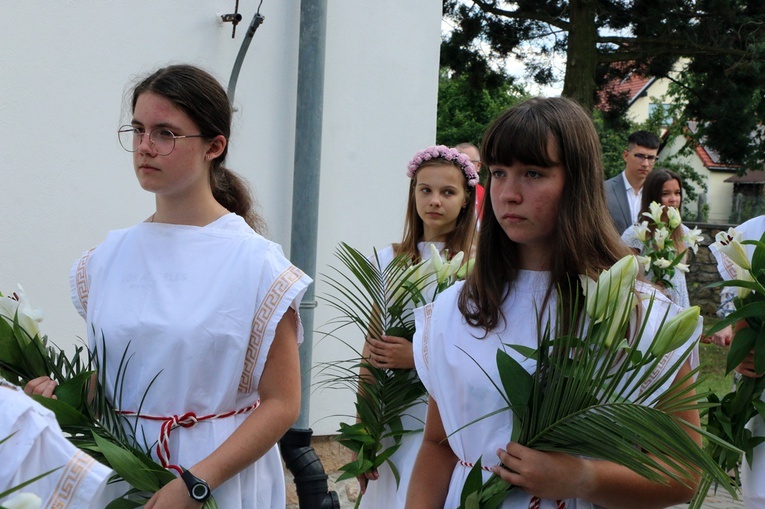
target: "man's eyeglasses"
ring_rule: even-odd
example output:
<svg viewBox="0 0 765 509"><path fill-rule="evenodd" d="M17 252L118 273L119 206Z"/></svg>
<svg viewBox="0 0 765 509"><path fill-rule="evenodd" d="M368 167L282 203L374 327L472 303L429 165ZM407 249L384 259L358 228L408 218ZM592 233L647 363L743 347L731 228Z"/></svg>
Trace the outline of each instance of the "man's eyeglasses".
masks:
<svg viewBox="0 0 765 509"><path fill-rule="evenodd" d="M658 158L657 156L653 155L647 155L639 153L634 153L633 156L642 161L647 161L650 163L655 163Z"/></svg>
<svg viewBox="0 0 765 509"><path fill-rule="evenodd" d="M163 156L169 155L174 150L176 141L179 139L205 137L203 134L189 135L176 135L166 128L156 128L148 133L149 137L150 143L158 155ZM141 143L146 132L140 128L129 125L125 125L119 128L118 133L119 142L124 149L129 152L136 152Z"/></svg>

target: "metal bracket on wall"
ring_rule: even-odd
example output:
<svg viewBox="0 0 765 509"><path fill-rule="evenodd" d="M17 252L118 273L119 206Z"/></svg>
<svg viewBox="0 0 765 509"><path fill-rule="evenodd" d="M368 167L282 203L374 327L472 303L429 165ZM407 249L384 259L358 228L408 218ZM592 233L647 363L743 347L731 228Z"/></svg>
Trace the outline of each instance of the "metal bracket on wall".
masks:
<svg viewBox="0 0 765 509"><path fill-rule="evenodd" d="M238 12L239 0L236 0L235 7L235 12L232 14L225 14L221 15L221 18L224 23L229 22L233 24L232 34L232 38L235 38L236 27L242 19L242 15Z"/></svg>

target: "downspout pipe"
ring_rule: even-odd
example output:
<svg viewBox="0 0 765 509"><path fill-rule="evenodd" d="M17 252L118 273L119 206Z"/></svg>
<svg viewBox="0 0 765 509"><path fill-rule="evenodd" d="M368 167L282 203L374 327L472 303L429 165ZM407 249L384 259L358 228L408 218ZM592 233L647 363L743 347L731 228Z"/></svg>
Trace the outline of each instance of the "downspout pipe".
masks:
<svg viewBox="0 0 765 509"><path fill-rule="evenodd" d="M290 260L316 281L320 170L323 111L327 0L301 0L296 119ZM299 309L304 331L304 340L299 350L301 371L301 408L298 420L280 441L280 447L285 463L294 476L300 509L340 509L337 493L328 491L327 476L320 460L310 445L312 430L308 427L309 419L315 299L315 285L310 285L306 292Z"/></svg>

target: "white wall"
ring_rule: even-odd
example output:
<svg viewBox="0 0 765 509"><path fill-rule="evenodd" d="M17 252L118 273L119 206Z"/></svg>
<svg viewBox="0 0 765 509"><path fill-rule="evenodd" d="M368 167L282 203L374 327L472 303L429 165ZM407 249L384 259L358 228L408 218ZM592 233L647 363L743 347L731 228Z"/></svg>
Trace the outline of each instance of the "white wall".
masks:
<svg viewBox="0 0 765 509"><path fill-rule="evenodd" d="M230 25L220 23L218 14L232 11L233 0L136 0L129 2L94 0L29 2L0 0L0 207L0 242L0 292L9 293L21 282L35 305L46 309L43 330L51 340L66 347L84 335L84 325L69 300L68 274L71 263L85 250L98 244L109 230L140 222L153 212L153 197L135 184L130 155L119 147L115 132L128 113L123 107L123 94L136 78L169 63L187 62L200 65L227 82L243 36L258 2L241 2L244 19L232 40ZM326 72L318 258L318 271L324 272L340 239L365 251L397 240L401 233L407 182L403 172L411 154L434 141L435 129L441 6L439 0L370 2L331 0L328 7ZM260 11L267 18L254 37L240 74L235 101L237 111L228 164L251 182L273 239L289 250L299 22L299 1L265 0ZM320 419L328 415L352 411L352 398L319 392L314 395L310 419L318 435L336 430L338 419ZM349 354L327 339L314 347L317 361L339 359ZM330 319L331 311L320 305L314 322L317 327ZM319 296L327 287L319 280L315 289Z"/></svg>

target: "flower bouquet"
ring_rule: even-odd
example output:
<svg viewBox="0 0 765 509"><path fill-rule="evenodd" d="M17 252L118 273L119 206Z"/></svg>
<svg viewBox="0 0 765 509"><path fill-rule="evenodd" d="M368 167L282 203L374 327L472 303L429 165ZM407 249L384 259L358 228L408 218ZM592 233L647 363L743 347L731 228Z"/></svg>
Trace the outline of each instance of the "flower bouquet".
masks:
<svg viewBox="0 0 765 509"><path fill-rule="evenodd" d="M41 335L38 324L42 319L42 312L31 307L20 285L19 290L9 297L0 296L0 375L16 385L23 386L31 380L43 376L49 376L59 384L55 392L57 399L33 396L40 403L54 413L61 428L73 444L98 461L110 467L132 486L124 496L111 502L106 509L139 507L144 505L150 496L176 477L155 462L146 448L142 448L128 431L132 429L130 423L111 403L119 400L118 394L105 395L104 370L99 371L99 354L78 346L70 359L61 348L48 344L47 336ZM205 504L206 509L217 508L212 496ZM130 359L123 355L120 372L124 371ZM116 386L115 393L121 390Z"/></svg>
<svg viewBox="0 0 765 509"><path fill-rule="evenodd" d="M443 257L431 243L431 259L414 265L406 255L399 255L383 269L376 251L372 261L355 249L342 242L336 254L346 271L332 267L336 275L325 277L329 285L336 293L325 296L324 300L340 312L341 316L332 322L339 328L354 324L364 336L380 338L384 335L393 335L411 340L414 334L414 308L431 300L457 280L464 277L472 263L463 263L464 256L461 251L449 260L448 254ZM338 480L356 477L387 462L398 483L399 474L390 457L400 447L401 437L415 430L404 430L401 418L410 407L425 397L426 390L413 369L390 369L373 366L355 349L356 356L347 367L334 363L327 368L332 370L324 384L353 390L357 395L356 408L358 423L351 425L341 422L337 440L356 454L356 460L339 468L343 473ZM392 441L392 445L385 447L384 442Z"/></svg>
<svg viewBox="0 0 765 509"><path fill-rule="evenodd" d="M659 389L673 377L695 345L691 345L673 366L657 375L666 355L686 343L699 323L699 307L691 307L670 318L665 315L649 347L641 340L647 321L635 323L641 296L635 292L635 281L639 268L635 256L628 256L600 275L597 282L582 276L584 303L574 302L571 310L558 307L556 324L544 327L536 350L514 345L505 345L537 361L535 372L529 373L503 349L497 350L496 358L503 394L513 418L513 433L508 439L540 451L553 451L609 461L626 467L652 481L665 482L668 477L689 486L696 475L705 474L723 484L730 479L685 431L689 428L704 435L724 449L731 446L675 416L676 412L704 407L693 392L700 387L692 372L669 392L659 395ZM461 509L498 508L512 487L494 473L484 484L480 460L470 471L461 494ZM572 324L568 333L560 329L562 323ZM654 302L652 297L648 305L647 317ZM734 492L728 481L725 488Z"/></svg>
<svg viewBox="0 0 765 509"><path fill-rule="evenodd" d="M685 273L689 271L689 266L682 262L688 248L696 254L701 232L697 227L687 232L681 238L687 248L679 252L672 239L673 233L681 224L681 217L679 211L673 207L666 207L667 222L663 218L665 206L653 201L650 205L650 212L644 212L643 215L652 221L644 221L636 227L637 238L643 243L643 255L637 258L644 267L645 274L650 277L651 281L666 288L670 288L674 286L671 281L676 270Z"/></svg>
<svg viewBox="0 0 765 509"><path fill-rule="evenodd" d="M759 373L765 372L765 235L758 241L750 240L742 241L742 234L731 227L727 232L720 232L711 247L726 258L726 262L735 279L712 284L711 287L729 286L737 288L737 296L734 300L735 311L715 324L707 333L712 334L730 325L738 325L726 359L726 373L729 373L753 351L755 370ZM743 454L751 465L754 448L765 440L765 438L754 436L746 425L756 415L765 416L765 403L761 399L765 383L765 377L754 378L743 376L735 388L721 399L712 393L708 399L713 404L707 412L707 431L736 446L740 450L734 451L720 448L711 443L709 449L710 453L723 469L734 474L736 480L740 479L739 467ZM699 493L700 500L691 509L700 507L706 492ZM744 245L754 246L753 254L750 258ZM711 485L712 479L705 479L707 487Z"/></svg>

